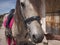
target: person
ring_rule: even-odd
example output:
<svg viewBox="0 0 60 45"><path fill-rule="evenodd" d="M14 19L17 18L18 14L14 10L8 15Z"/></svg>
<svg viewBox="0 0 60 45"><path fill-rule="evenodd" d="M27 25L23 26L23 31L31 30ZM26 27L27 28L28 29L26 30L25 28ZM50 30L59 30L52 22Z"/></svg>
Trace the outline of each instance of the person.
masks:
<svg viewBox="0 0 60 45"><path fill-rule="evenodd" d="M12 43L13 40L13 45L16 45L16 43L12 35L12 32L10 26L9 27L10 22L12 19L14 15L15 9L11 9L11 11L9 13L8 18L7 16L6 27L5 34L8 45L11 45Z"/></svg>
<svg viewBox="0 0 60 45"><path fill-rule="evenodd" d="M10 14L9 14L7 19L8 19L6 23L6 28L9 28L9 24L14 14L15 10L16 9L11 9Z"/></svg>
<svg viewBox="0 0 60 45"><path fill-rule="evenodd" d="M15 10L16 9L11 9L11 12L10 10L8 17L7 15L6 27L5 33L6 37L12 37L12 33L11 30L9 26L11 20L14 14Z"/></svg>

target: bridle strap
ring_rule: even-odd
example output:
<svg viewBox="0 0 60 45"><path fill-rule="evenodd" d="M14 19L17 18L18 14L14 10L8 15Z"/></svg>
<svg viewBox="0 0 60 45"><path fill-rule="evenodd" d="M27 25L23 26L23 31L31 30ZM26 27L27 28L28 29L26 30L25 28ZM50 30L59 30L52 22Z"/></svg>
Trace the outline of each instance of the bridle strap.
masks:
<svg viewBox="0 0 60 45"><path fill-rule="evenodd" d="M34 16L29 18L28 17L25 21L25 24L30 24L32 21L37 20L40 24L40 16Z"/></svg>

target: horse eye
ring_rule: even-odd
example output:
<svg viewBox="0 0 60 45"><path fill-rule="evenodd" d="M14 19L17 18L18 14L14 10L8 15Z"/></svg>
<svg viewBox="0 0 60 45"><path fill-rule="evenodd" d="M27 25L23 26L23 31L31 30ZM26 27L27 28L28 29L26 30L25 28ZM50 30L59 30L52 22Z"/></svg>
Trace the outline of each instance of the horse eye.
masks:
<svg viewBox="0 0 60 45"><path fill-rule="evenodd" d="M24 2L23 4L22 2L21 5L24 9L25 5Z"/></svg>

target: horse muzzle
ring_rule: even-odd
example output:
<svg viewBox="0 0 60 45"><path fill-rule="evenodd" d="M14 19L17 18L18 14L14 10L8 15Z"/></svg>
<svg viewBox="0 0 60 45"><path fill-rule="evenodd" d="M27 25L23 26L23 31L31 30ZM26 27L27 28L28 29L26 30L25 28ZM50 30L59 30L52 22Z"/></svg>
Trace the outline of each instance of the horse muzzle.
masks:
<svg viewBox="0 0 60 45"><path fill-rule="evenodd" d="M35 43L41 43L44 37L44 35L32 35L32 41Z"/></svg>

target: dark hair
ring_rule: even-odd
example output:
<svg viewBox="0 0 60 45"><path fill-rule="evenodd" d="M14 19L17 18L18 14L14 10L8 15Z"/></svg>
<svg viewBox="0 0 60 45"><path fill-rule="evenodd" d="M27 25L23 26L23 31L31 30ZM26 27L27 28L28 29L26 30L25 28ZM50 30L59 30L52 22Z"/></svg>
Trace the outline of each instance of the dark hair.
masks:
<svg viewBox="0 0 60 45"><path fill-rule="evenodd" d="M11 9L10 12L10 14L13 14L15 11L15 9Z"/></svg>

